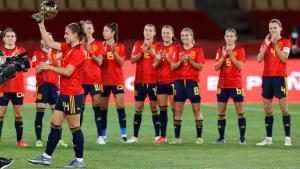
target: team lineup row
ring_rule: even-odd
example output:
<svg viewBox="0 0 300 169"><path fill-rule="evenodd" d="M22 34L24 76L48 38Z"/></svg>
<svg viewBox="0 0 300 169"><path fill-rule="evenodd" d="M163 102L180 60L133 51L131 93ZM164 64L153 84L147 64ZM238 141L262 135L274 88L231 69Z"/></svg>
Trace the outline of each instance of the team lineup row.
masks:
<svg viewBox="0 0 300 169"><path fill-rule="evenodd" d="M36 146L44 146L41 140L42 122L47 102L51 105L53 111L50 131L45 152L39 157L27 160L32 163L50 165L52 155L57 144L66 145L61 139L61 125L66 118L72 134L75 154L76 158L64 166L69 167L84 167L83 152L84 138L81 129L86 96L91 95L97 130L97 144L106 144L106 134L108 101L111 93L114 95L118 114L122 142L127 143L139 142L138 136L141 123L145 97L149 97L155 135L154 144L168 143L166 138L168 100L173 111L173 120L175 139L170 144L181 144L180 135L183 109L186 99L190 100L192 109L195 117L196 134L196 144L203 144L202 134L203 118L200 107L201 97L199 83L200 72L205 64L203 51L201 47L195 45L193 30L187 27L182 29L180 34L181 44L174 43L174 32L172 26L166 25L161 29L162 42L155 41L156 27L150 23L144 26L144 40L136 42L131 54L131 62L136 65L136 73L134 85L135 95L134 133L132 138L127 139L126 122L126 115L124 105L124 83L122 67L125 61L125 49L123 44L118 42L118 27L116 23L111 23L104 26L103 31L104 42L93 39L94 28L92 21L84 21L69 24L65 30L65 43L54 42L52 35L46 31L43 21L38 24L42 36L41 49L35 51L31 62L37 73L36 109L35 130L37 139ZM282 24L278 19L272 19L269 23L270 34L264 40L257 58L258 62L264 61L263 84L263 91L262 95L266 114L265 121L267 137L256 145L271 145L273 120L272 107L272 100L274 96L278 98L283 117L283 121L285 133L285 146L291 146L290 131L290 117L287 104L286 71L286 63L291 45L289 40L281 37ZM217 94L218 108L218 125L219 137L213 144L225 144L224 134L226 123L226 107L228 99L232 98L235 104L238 117L238 122L240 134L240 144L246 144L245 132L246 128L246 118L244 114L244 102L241 72L245 61L245 49L236 45L237 35L235 29L226 29L224 37L226 45L218 49L216 56L215 70L220 72ZM22 140L22 110L24 90L22 73L18 72L15 78L10 80L0 88L0 137L2 129L4 115L10 99L14 107L17 138L17 145L25 147L29 145ZM5 58L24 52L24 48L16 46L16 34L13 29L9 28L2 32L4 44L2 62L5 63Z"/></svg>

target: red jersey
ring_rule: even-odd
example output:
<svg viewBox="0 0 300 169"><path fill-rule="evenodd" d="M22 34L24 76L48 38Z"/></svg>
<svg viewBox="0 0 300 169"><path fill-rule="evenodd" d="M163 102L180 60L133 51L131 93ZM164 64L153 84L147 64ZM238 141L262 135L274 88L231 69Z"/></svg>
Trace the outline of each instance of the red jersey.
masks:
<svg viewBox="0 0 300 169"><path fill-rule="evenodd" d="M225 57L221 67L220 70L218 85L218 88L241 88L242 86L242 81L241 70L237 68L231 60L229 54L227 53ZM245 52L244 48L234 48L232 51L232 53L237 60L240 61L245 62ZM220 60L222 55L222 50L223 49L219 48L216 55L216 62Z"/></svg>
<svg viewBox="0 0 300 169"><path fill-rule="evenodd" d="M176 76L175 72L171 70L170 64L163 58L160 61L157 71L158 82L159 84L163 84L170 83L175 81ZM173 43L172 44L168 46L164 46L162 43L159 47L158 52L162 52L166 53L166 55L165 57L169 58L171 61L174 57L175 58L178 53L178 48L181 47L177 44Z"/></svg>
<svg viewBox="0 0 300 169"><path fill-rule="evenodd" d="M103 85L124 85L124 80L122 68L117 62L114 58L112 51L112 46L104 44L106 43L104 42L103 41L105 52L105 53L103 56L103 61L101 69L102 69ZM124 59L126 58L125 49L125 48L124 44L119 43L115 43L116 47L115 49L119 56L123 58Z"/></svg>
<svg viewBox="0 0 300 169"><path fill-rule="evenodd" d="M280 59L278 55L275 50L273 43L271 42L267 48L265 52L264 59L264 67L263 76L287 76L286 67L286 63L283 63ZM277 45L279 46L280 50L286 53L290 53L291 43L289 39L281 38L282 39L278 40ZM265 44L264 41L260 49L262 49Z"/></svg>
<svg viewBox="0 0 300 169"><path fill-rule="evenodd" d="M104 54L104 49L103 44L99 41L95 40L84 47L86 49L84 53L85 54L85 58L82 71L81 74L81 80L82 84L97 84L102 83L101 70L99 66L92 60L92 56L96 56L97 57Z"/></svg>
<svg viewBox="0 0 300 169"><path fill-rule="evenodd" d="M153 61L155 56L150 54L149 50L148 50L144 53L142 53L142 55L140 59L136 62L136 69L135 84L140 83L157 83L157 72L153 67ZM134 45L131 56L136 55L142 51L142 46L144 42L142 41L137 41ZM157 53L160 42L153 42L152 45L152 47Z"/></svg>
<svg viewBox="0 0 300 169"><path fill-rule="evenodd" d="M13 78L9 80L4 84L0 85L0 92L12 92L23 93L25 92L24 87L23 73L22 71L20 72L16 72L16 76ZM24 48L20 47L15 47L14 49L10 49L4 48L0 49L2 50L4 55L8 57L14 56L23 53L27 51Z"/></svg>
<svg viewBox="0 0 300 169"><path fill-rule="evenodd" d="M83 90L80 79L80 75L81 73L84 60L84 46L79 44L73 47L71 47L71 45L67 43L63 43L62 42L61 47L63 54L62 62L61 67L62 67L66 68L69 64L75 67L76 68L70 77L62 76L61 75L60 82L60 93L66 95L76 95L83 94Z"/></svg>
<svg viewBox="0 0 300 169"><path fill-rule="evenodd" d="M52 51L48 53L41 49L39 50L34 51L32 59L32 67L36 67L40 62L44 62L55 67L57 67L57 64L59 61L61 54L59 51L52 50ZM38 86L44 83L44 82L56 84L54 85L58 86L59 76L58 74L50 70L44 70L36 74L36 85Z"/></svg>
<svg viewBox="0 0 300 169"><path fill-rule="evenodd" d="M196 69L195 69L186 59L176 71L176 80L194 80L199 82L200 81L199 79L200 71ZM196 62L204 64L205 63L203 50L199 47L195 47L195 46L190 49L187 50L185 49L182 46L179 48L178 55L175 55L177 56L173 58L172 62L178 62L183 54L187 54L191 55L191 59Z"/></svg>

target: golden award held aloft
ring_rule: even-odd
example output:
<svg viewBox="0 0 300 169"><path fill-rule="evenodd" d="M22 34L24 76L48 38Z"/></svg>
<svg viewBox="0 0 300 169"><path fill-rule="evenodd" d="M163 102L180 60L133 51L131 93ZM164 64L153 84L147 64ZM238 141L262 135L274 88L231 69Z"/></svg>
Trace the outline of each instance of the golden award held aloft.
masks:
<svg viewBox="0 0 300 169"><path fill-rule="evenodd" d="M48 20L52 19L56 16L58 12L58 8L56 4L51 0L49 0L42 2L40 5L40 9L39 13L34 14L33 13L32 18L35 22L39 23L44 19Z"/></svg>

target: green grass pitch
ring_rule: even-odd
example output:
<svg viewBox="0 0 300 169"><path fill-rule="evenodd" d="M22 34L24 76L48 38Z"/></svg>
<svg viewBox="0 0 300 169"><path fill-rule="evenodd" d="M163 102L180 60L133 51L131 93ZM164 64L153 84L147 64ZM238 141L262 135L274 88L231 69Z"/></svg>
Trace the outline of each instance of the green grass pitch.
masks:
<svg viewBox="0 0 300 169"><path fill-rule="evenodd" d="M246 104L245 109L247 120L247 129L246 133L247 145L239 145L238 142L239 135L237 123L237 117L233 105L229 105L227 109L227 123L225 135L226 144L222 145L213 145L212 143L218 136L216 121L217 117L216 113L217 111L216 105L212 104L202 104L202 110L204 117L204 127L203 134L204 144L200 145L195 145L195 137L196 133L193 114L190 105L186 105L184 112L183 126L181 134L183 143L180 145L171 145L167 144L159 145L154 145L152 142L154 138L154 131L148 105L143 113L143 119L140 131L140 142L137 144L123 144L120 140L120 133L116 109L114 105L109 106L108 125L108 145L98 145L95 143L96 139L96 128L94 122L94 116L91 106L87 105L85 110L83 126L83 130L85 141L84 157L86 161L86 168L95 169L114 169L125 168L132 169L139 168L148 169L152 168L171 169L177 168L182 169L203 168L212 169L229 168L227 169L244 168L273 168L279 169L286 168L293 169L300 168L300 104L289 104L289 110L292 116L292 147L284 147L284 133L281 114L277 105L274 108L275 119L273 133L273 147L259 147L255 146L255 142L260 142L265 136L263 108L261 104ZM34 127L35 109L33 105L28 105L24 106L24 139L32 146L25 148L16 147L16 140L13 114L11 104L5 116L2 137L0 144L0 156L12 157L15 161L11 168L20 169L27 168L31 169L48 167L38 166L27 163L26 159L38 156L44 152L45 147L41 148L34 147L35 141ZM58 147L54 153L52 163L50 168L60 168L66 163L72 160L74 156L73 148L70 146L67 148ZM127 120L127 128L129 138L133 133L133 122L134 105L126 105ZM49 132L49 125L51 114L49 109L44 119L43 140L45 145ZM174 137L172 117L171 111L169 109L168 139L172 140ZM71 145L72 141L70 132L65 122L63 129L63 137L66 142Z"/></svg>

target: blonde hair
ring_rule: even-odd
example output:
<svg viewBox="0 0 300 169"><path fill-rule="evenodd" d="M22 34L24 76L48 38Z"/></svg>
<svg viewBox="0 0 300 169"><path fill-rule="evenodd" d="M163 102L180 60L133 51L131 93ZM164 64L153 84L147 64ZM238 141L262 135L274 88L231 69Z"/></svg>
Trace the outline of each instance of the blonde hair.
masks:
<svg viewBox="0 0 300 169"><path fill-rule="evenodd" d="M186 27L182 29L181 32L181 33L187 31L185 32L189 32L191 35L193 39L192 42L195 46L194 34L194 30L193 32L192 28L188 27Z"/></svg>
<svg viewBox="0 0 300 169"><path fill-rule="evenodd" d="M170 29L173 34L172 40L175 41L176 41L174 30L172 26L170 25L165 25L161 28L164 29Z"/></svg>

